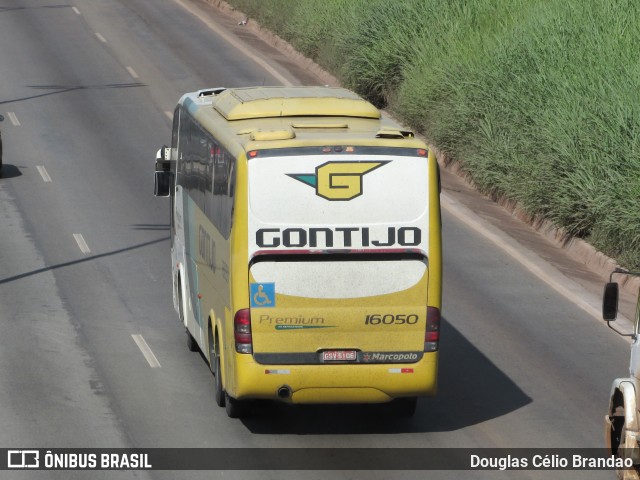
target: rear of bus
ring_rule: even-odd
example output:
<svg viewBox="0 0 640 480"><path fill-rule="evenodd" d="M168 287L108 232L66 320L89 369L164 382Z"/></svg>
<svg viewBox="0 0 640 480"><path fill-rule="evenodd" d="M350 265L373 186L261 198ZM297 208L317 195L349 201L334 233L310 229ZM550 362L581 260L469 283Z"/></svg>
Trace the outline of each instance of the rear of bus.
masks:
<svg viewBox="0 0 640 480"><path fill-rule="evenodd" d="M275 398L294 403L382 403L397 399L436 394L442 274L440 211L437 162L425 147L399 148L372 145L366 146L333 145L248 151L248 204L247 211L249 308L236 318L235 349L236 355L234 398ZM411 145L420 144L413 138Z"/></svg>

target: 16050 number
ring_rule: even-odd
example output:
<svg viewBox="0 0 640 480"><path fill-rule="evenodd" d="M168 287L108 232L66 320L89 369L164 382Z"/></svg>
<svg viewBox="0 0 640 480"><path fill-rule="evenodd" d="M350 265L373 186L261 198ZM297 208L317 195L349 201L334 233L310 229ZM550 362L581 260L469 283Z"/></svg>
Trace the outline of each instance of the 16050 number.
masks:
<svg viewBox="0 0 640 480"><path fill-rule="evenodd" d="M408 324L416 324L419 319L418 315L414 314L396 314L398 315L390 314L372 314L366 316L365 321L365 325L378 325L382 324L386 325L397 324L395 325Z"/></svg>

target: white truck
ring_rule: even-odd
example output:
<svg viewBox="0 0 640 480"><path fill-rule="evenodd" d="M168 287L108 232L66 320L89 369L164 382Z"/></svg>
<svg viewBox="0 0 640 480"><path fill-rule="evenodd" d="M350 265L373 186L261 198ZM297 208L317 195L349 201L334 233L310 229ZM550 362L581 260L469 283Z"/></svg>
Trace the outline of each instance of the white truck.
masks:
<svg viewBox="0 0 640 480"><path fill-rule="evenodd" d="M640 277L640 272L633 272L617 268L611 273L609 281L605 286L603 298L603 318L612 329L622 336L628 336L632 338L629 372L629 377L615 379L612 386L609 405L605 420L605 440L607 449L612 455L633 460L633 468L618 470L618 477L623 480L640 479L640 422L638 406L640 402L640 298L638 299L632 333L625 333L613 327L610 323L616 321L618 309L619 287L618 283L613 281L613 277L619 275Z"/></svg>

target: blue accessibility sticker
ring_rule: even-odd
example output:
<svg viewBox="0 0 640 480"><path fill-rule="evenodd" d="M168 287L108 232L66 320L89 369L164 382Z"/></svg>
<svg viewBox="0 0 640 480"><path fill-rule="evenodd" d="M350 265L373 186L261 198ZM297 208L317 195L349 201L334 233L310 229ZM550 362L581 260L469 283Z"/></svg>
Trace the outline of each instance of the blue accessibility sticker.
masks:
<svg viewBox="0 0 640 480"><path fill-rule="evenodd" d="M252 308L264 308L275 307L275 283L250 283L250 304Z"/></svg>

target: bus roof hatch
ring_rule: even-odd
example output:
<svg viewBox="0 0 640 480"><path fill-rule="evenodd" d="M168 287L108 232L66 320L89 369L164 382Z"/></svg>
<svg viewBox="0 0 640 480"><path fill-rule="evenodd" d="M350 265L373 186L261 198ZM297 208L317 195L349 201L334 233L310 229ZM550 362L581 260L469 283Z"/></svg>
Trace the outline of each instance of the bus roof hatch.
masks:
<svg viewBox="0 0 640 480"><path fill-rule="evenodd" d="M345 89L330 87L255 87L249 88L228 89L216 96L211 105L228 121L262 118L287 117L326 116L335 117L353 117L378 119L382 116L377 108L357 95Z"/></svg>

